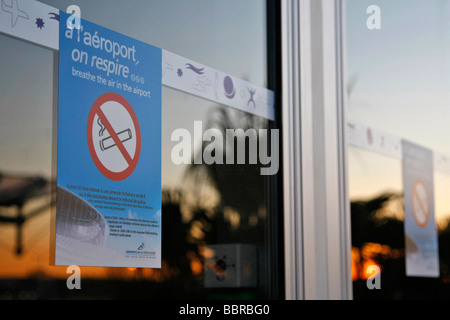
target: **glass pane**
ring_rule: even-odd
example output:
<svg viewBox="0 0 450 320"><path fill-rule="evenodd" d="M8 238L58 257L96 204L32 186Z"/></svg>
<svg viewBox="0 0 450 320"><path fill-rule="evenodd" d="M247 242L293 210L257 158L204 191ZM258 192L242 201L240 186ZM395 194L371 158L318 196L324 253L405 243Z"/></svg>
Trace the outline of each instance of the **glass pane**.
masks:
<svg viewBox="0 0 450 320"><path fill-rule="evenodd" d="M369 9L374 1L348 0L346 6L346 45L348 109L350 144L348 151L352 228L354 299L378 297L388 299L429 298L447 298L450 293L448 282L448 222L450 217L449 188L449 175L446 169L446 158L439 156L450 154L449 108L450 100L448 89L450 81L449 30L450 2L438 0L427 1L415 0L376 1L379 11ZM433 165L434 195L433 202L437 230L439 277L411 276L406 275L405 206L401 141L406 140L433 151L434 160ZM381 290L369 289L366 281L370 275L367 271L369 265L378 265L381 269ZM375 28L379 17L379 29Z"/></svg>
<svg viewBox="0 0 450 320"><path fill-rule="evenodd" d="M81 267L83 290L69 290L65 288L67 276L66 267L49 266L51 212L54 208L50 190L54 169L53 112L53 53L48 50L4 36L0 36L1 50L0 55L2 116L0 120L1 143L0 180L1 196L9 196L13 187L22 188L25 183L34 183L39 193L24 203L22 214L27 218L21 228L22 252L17 252L16 244L18 224L7 220L17 218L17 207L6 201L0 203L0 213L7 223L0 223L0 298L15 298L22 294L24 298L204 298L267 298L269 290L268 259L268 218L278 213L267 211L267 177L260 174L260 165L175 165L171 159L171 152L176 143L170 140L172 132L182 127L193 133L194 121L201 121L204 130L214 127L222 130L229 129L268 128L269 121L163 86L162 95L162 161L162 269ZM266 3L259 0L224 0L216 1L194 0L123 1L115 0L87 1L46 0L41 2L62 10L73 4L80 6L82 18L139 40L164 49L248 81L256 85L266 87L268 75L267 64ZM252 270L241 268L242 276L239 284L223 288L216 280L212 286L204 276L205 260L211 253L211 245L223 245L224 252L244 258L240 263L255 266ZM28 179L37 176L47 182L44 188L39 184L42 180ZM221 263L227 263L226 257L221 256ZM41 291L42 283L50 289ZM225 266L216 263L215 268Z"/></svg>

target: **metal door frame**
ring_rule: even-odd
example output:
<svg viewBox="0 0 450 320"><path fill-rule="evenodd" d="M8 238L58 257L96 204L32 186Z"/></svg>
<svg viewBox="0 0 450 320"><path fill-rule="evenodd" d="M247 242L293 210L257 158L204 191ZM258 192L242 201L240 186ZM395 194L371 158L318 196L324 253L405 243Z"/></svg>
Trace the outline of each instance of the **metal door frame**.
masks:
<svg viewBox="0 0 450 320"><path fill-rule="evenodd" d="M347 164L345 124L344 57L344 49L343 0L282 0L282 61L283 83L282 95L283 153L283 166L285 257L285 299L352 299L351 266L350 215L346 173Z"/></svg>

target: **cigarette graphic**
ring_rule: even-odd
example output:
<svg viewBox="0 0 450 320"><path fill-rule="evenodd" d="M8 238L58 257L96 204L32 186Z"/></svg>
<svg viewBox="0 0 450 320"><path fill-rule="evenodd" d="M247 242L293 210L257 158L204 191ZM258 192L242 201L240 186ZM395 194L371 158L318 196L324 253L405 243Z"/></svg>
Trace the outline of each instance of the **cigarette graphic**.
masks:
<svg viewBox="0 0 450 320"><path fill-rule="evenodd" d="M116 146L111 136L108 137L101 140L100 141L100 147L102 151L104 151L115 146ZM122 143L129 140L132 139L132 133L130 129L127 129L117 133L117 135Z"/></svg>

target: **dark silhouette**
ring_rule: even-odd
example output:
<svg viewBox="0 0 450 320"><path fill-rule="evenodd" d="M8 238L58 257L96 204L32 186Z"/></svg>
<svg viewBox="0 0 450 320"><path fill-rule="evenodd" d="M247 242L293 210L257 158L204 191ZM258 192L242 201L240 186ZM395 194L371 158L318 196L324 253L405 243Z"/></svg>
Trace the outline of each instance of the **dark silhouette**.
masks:
<svg viewBox="0 0 450 320"><path fill-rule="evenodd" d="M439 246L440 278L407 277L405 270L405 240L403 214L403 196L399 194L386 193L365 201L351 201L351 218L352 246L362 254L355 261L357 277L353 283L353 299L448 299L450 295L450 285L448 281L450 274L449 266L450 262L450 227L446 222L444 228L439 228L438 239ZM381 290L368 289L365 279L361 277L361 269L364 265L365 259L370 259L381 267ZM394 208L400 210L394 215L383 215L384 207L396 201ZM372 246L373 247L384 247L385 252L367 250Z"/></svg>

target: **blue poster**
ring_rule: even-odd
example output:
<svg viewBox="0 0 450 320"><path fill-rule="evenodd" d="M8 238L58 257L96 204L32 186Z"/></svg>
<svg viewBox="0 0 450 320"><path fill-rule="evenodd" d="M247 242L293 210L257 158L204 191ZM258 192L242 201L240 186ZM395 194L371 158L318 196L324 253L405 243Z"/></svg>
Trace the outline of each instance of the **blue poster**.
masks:
<svg viewBox="0 0 450 320"><path fill-rule="evenodd" d="M405 219L404 220L406 261L406 276L429 277L439 277L440 272L437 228L435 219L434 198L434 182L433 155L432 151L428 149L403 139L402 143L403 163L402 162L403 172L404 202Z"/></svg>
<svg viewBox="0 0 450 320"><path fill-rule="evenodd" d="M161 49L149 45L84 20L79 29L65 26L69 15L61 11L60 22L58 140L57 167L57 203L56 228L55 265L138 267L160 268L161 258Z"/></svg>

